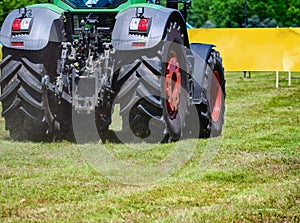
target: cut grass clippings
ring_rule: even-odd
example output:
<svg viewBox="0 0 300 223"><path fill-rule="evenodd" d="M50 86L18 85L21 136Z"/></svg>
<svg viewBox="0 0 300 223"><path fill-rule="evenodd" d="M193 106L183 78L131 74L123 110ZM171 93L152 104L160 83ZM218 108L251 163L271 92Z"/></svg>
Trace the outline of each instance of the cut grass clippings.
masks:
<svg viewBox="0 0 300 223"><path fill-rule="evenodd" d="M0 119L0 222L300 222L300 73L293 73L292 85L288 86L287 80L282 78L278 89L275 88L275 73L252 72L252 79L243 79L241 73L226 73L227 85L226 113L222 144L215 150L211 160L203 166L203 162L207 155L203 149L210 140L199 140L190 160L174 173L158 182L146 185L136 186L113 181L97 172L87 161L79 146L69 142L39 143L10 141L8 133L4 128L4 118ZM173 145L155 145L153 150L148 149L135 151L121 144L111 144L108 148L117 157L133 164L146 165L150 163L158 163L167 156Z"/></svg>

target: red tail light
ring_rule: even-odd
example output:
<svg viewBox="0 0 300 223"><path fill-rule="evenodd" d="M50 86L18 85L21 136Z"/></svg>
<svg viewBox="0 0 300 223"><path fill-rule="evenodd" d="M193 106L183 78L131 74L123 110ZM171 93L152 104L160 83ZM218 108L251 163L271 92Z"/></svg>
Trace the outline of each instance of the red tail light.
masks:
<svg viewBox="0 0 300 223"><path fill-rule="evenodd" d="M132 18L130 24L130 28L129 26L130 33L136 33L147 34L149 30L150 26L151 20L150 18Z"/></svg>
<svg viewBox="0 0 300 223"><path fill-rule="evenodd" d="M21 32L25 32L25 33L29 32L32 24L32 18L17 18L13 21L12 28L12 32L17 32L15 33Z"/></svg>
<svg viewBox="0 0 300 223"><path fill-rule="evenodd" d="M138 27L138 31L142 32L146 32L148 30L149 18L144 18L140 19Z"/></svg>
<svg viewBox="0 0 300 223"><path fill-rule="evenodd" d="M21 25L22 19L18 18L16 18L13 22L12 27L12 31L20 31L21 29Z"/></svg>

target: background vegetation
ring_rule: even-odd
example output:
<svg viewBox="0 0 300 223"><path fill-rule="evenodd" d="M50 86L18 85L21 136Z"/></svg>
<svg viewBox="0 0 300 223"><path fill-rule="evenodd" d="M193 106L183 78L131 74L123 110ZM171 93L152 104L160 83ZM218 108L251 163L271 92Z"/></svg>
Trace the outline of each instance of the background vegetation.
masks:
<svg viewBox="0 0 300 223"><path fill-rule="evenodd" d="M192 6L189 18L189 23L196 27L244 27L244 21L245 17L244 12L245 0L192 0ZM300 0L247 0L247 27L281 27L300 26ZM0 3L0 26L8 13L13 9L35 3L47 2L47 0L2 0ZM163 3L166 0L162 0Z"/></svg>
<svg viewBox="0 0 300 223"><path fill-rule="evenodd" d="M197 0L192 2L192 12L190 16L189 22L196 27L227 27L231 28L240 27L244 27L245 13L245 2L247 2L247 27L274 27L279 26L281 27L300 26L300 1L298 0L248 0L247 1L243 0Z"/></svg>
<svg viewBox="0 0 300 223"><path fill-rule="evenodd" d="M48 1L46 0L4 0L0 1L0 28L5 18L8 14L10 12L14 9L26 6L37 3L44 3Z"/></svg>
<svg viewBox="0 0 300 223"><path fill-rule="evenodd" d="M300 104L300 74L293 73L292 87L287 85L287 80L282 78L278 89L275 88L275 73L254 73L252 79L242 79L242 72L239 73L226 73L227 91L225 125L223 142L213 162L205 168L201 168L201 160L206 140L199 140L193 158L176 173L160 182L151 185L141 186L125 185L111 181L99 174L86 162L77 145L68 142L48 143L15 142L8 139L8 132L4 130L4 119L0 118L0 222L296 222L300 221ZM131 150L119 144L111 144L111 151L124 160L134 163L153 163L164 155L172 144L159 145L153 150ZM281 77L287 76L282 72Z"/></svg>

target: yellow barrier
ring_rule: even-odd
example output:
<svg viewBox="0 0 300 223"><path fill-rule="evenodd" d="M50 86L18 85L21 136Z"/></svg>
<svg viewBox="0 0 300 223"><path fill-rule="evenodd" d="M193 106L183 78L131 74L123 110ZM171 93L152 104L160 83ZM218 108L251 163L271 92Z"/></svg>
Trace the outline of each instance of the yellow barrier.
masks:
<svg viewBox="0 0 300 223"><path fill-rule="evenodd" d="M199 29L189 29L189 38L191 43L195 43L197 42L214 44L220 52L223 59L223 63L226 71L300 71L300 28L236 28L232 29L228 28L203 28Z"/></svg>

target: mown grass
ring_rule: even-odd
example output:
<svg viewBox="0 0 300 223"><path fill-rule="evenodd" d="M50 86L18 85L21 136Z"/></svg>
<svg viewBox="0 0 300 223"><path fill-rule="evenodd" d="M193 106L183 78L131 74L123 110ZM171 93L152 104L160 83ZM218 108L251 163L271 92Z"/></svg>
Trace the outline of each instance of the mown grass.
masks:
<svg viewBox="0 0 300 223"><path fill-rule="evenodd" d="M112 181L95 171L86 161L78 146L68 142L45 143L15 142L9 140L8 134L4 129L4 120L1 118L0 143L0 222L300 222L300 75L296 73L292 82L292 86L288 86L286 78L281 80L279 89L275 88L275 75L270 73L253 73L251 79L242 79L242 73L227 73L226 123L223 140L213 161L208 166L202 167L203 146L209 141L199 140L191 160L172 175L159 182L141 186L135 186ZM160 159L170 150L171 145L160 145L153 150L142 150L133 153L123 145L110 145L117 156L128 160L133 163L145 163Z"/></svg>

